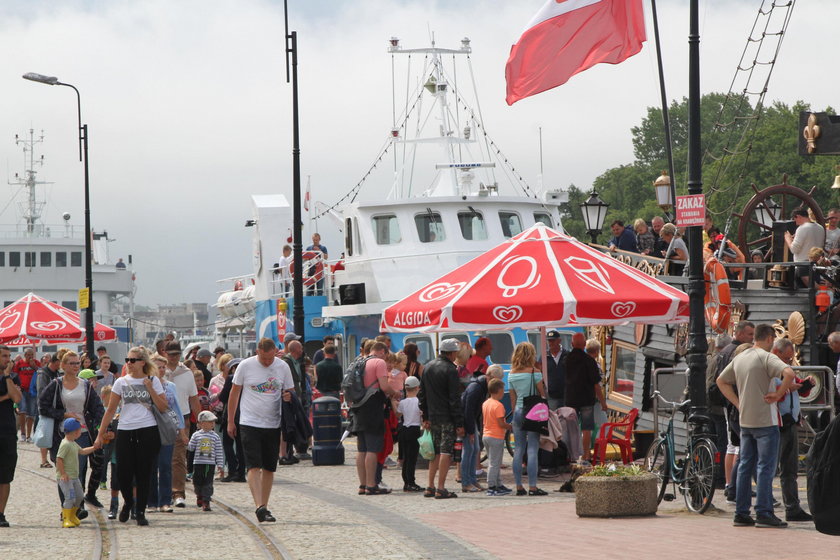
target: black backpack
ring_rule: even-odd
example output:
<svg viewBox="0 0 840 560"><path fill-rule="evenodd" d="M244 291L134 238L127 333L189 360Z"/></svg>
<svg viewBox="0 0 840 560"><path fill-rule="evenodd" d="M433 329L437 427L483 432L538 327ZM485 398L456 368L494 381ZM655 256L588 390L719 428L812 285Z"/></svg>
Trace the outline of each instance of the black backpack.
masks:
<svg viewBox="0 0 840 560"><path fill-rule="evenodd" d="M370 357L364 358L360 356L353 361L347 369L341 384L341 388L344 394L344 400L350 408L356 408L363 405L378 389L375 385L369 388L365 388L364 383L365 366Z"/></svg>
<svg viewBox="0 0 840 560"><path fill-rule="evenodd" d="M813 516L816 528L819 532L832 535L840 535L840 415L833 419L825 430L817 434L808 452L806 461L808 505Z"/></svg>

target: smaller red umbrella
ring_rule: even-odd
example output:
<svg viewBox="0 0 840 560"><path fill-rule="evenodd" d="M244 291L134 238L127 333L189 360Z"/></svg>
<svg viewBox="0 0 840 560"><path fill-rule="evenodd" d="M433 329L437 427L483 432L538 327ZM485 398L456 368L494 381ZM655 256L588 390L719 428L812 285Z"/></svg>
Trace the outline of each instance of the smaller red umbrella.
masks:
<svg viewBox="0 0 840 560"><path fill-rule="evenodd" d="M0 344L26 345L39 342L52 343L80 343L86 341L85 330L80 326L80 317L78 313L38 296L32 292L0 310ZM94 323L94 340L99 341L116 340L116 330L100 323Z"/></svg>

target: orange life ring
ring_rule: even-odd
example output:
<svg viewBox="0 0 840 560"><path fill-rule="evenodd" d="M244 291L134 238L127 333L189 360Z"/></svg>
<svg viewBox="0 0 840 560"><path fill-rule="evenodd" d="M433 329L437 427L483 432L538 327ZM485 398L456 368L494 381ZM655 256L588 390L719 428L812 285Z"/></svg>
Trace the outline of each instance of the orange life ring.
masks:
<svg viewBox="0 0 840 560"><path fill-rule="evenodd" d="M304 251L302 254L302 258L304 262L304 272L303 283L304 287L310 287L314 285L323 278L323 272L324 268L322 259L317 259L314 265L307 267L304 261L309 261L314 259L321 254L319 251ZM294 278L294 262L290 262L289 267L290 275Z"/></svg>
<svg viewBox="0 0 840 560"><path fill-rule="evenodd" d="M728 278L725 269L716 258L710 257L704 266L705 290L704 304L706 321L715 333L724 333L729 325L731 315L731 296Z"/></svg>

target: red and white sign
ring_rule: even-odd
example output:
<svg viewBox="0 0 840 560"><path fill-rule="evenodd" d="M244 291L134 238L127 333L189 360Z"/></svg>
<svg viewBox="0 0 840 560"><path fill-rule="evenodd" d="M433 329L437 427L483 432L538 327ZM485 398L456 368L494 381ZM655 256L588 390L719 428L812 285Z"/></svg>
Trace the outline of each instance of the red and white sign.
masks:
<svg viewBox="0 0 840 560"><path fill-rule="evenodd" d="M10 343L16 345L41 341L53 343L80 343L85 341L86 336L85 329L80 326L80 317L78 313L30 293L0 311L0 344ZM100 323L94 323L94 337L96 341L116 340L116 330Z"/></svg>
<svg viewBox="0 0 840 560"><path fill-rule="evenodd" d="M677 204L676 207L676 223L677 227L703 226L705 221L705 195L701 194L676 197Z"/></svg>
<svg viewBox="0 0 840 560"><path fill-rule="evenodd" d="M522 99L561 85L574 75L599 63L617 64L639 52L646 38L642 0L549 0L531 21L517 43L512 46L505 70L507 86L506 102L510 105Z"/></svg>
<svg viewBox="0 0 840 560"><path fill-rule="evenodd" d="M381 330L399 332L422 332L524 328L573 325L613 325L631 322L648 323L679 323L688 321L688 297L685 293L568 236L538 224L485 253L389 307L382 313Z"/></svg>

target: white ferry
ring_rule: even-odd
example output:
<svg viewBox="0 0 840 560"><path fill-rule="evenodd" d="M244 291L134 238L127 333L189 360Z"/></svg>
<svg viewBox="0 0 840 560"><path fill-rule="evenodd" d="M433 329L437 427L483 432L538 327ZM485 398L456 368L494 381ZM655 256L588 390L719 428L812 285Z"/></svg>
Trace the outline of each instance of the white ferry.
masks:
<svg viewBox="0 0 840 560"><path fill-rule="evenodd" d="M71 212L62 213L63 223L45 223L42 219L46 214L46 198L38 189L48 182L38 180L38 171L44 163L43 156L36 157L35 151L43 141L43 135L36 136L34 129L30 129L27 138L16 137L16 143L23 148L25 169L22 176L17 172L10 184L13 190L0 220L17 213L16 223L0 224L0 302L4 307L31 292L73 310L78 310L78 290L85 286L84 264L85 242L85 226L73 225ZM110 258L108 231L92 231L93 312L94 320L118 329L118 340L125 342L129 340L127 324L132 310L135 290L134 274L131 263L116 262ZM40 346L45 351L51 351L53 346Z"/></svg>

